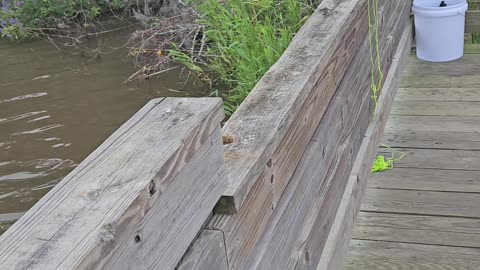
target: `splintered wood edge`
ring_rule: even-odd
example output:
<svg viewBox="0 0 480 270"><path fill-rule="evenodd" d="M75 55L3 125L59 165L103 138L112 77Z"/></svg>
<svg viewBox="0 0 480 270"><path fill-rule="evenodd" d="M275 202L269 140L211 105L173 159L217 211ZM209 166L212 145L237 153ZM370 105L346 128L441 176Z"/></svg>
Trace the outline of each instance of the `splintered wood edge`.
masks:
<svg viewBox="0 0 480 270"><path fill-rule="evenodd" d="M347 28L343 31L331 31L332 25L344 30L346 24L352 19L344 14L351 14L354 8L362 0L353 0L348 3L339 3L340 7L334 5L333 1L325 0L318 7L316 11L299 31L283 55L269 70L223 128L224 135L233 137L233 142L225 148L226 165L229 181L228 187L215 209L215 213L224 214L235 214L245 201L251 189L257 180L262 168L266 165L269 159L275 152L281 142L288 134L284 127L290 127L295 119L291 110L301 108L308 98L305 93L311 91L303 89L311 80L311 76L318 72L319 68L327 68L329 60L336 53L332 45L337 43L342 36L346 34ZM266 81L283 81L287 75L291 78L292 74L283 74L274 70L293 61L305 45L301 35L306 36L309 31L313 31L315 26L318 32L318 26L322 28L325 36L320 40L321 54L313 56L317 58L315 67L310 70L310 75L303 79L302 86L295 86L302 89L297 91L294 103L291 95L281 98L289 109L270 112L275 118L269 118L256 111L258 100L265 93L269 93L273 90L266 85ZM253 130L266 129L256 138L259 143L250 143L246 146L239 142L243 140L251 140L251 134L247 133L242 139L235 136L239 134L231 134L231 130ZM275 126L265 128L266 120L274 122ZM327 24L316 25L317 21L329 20ZM243 164L242 169L234 168L236 164ZM253 153L259 146L261 150ZM255 121L261 117L264 121ZM245 113L246 115L241 115L237 113ZM256 127L251 126L256 122ZM318 39L318 33L314 37Z"/></svg>
<svg viewBox="0 0 480 270"><path fill-rule="evenodd" d="M326 244L324 253L316 270L338 270L342 269L349 242L360 206L364 194L368 176L373 160L372 154L375 154L375 148L382 135L382 127L385 123L395 96L398 85L399 78L403 62L407 58L412 39L412 22L410 19L407 24L394 57L390 70L386 76L384 88L380 96L375 118L369 127L356 159L344 193L342 195L342 200L332 226L332 231L329 235Z"/></svg>

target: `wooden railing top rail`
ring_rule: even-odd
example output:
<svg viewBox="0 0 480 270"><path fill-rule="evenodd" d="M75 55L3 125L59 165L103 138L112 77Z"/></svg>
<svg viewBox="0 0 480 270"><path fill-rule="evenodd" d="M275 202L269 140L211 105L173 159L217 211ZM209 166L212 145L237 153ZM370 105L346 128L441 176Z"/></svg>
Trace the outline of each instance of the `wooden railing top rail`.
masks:
<svg viewBox="0 0 480 270"><path fill-rule="evenodd" d="M58 184L18 221L0 237L0 269L174 269L210 214L226 185L221 175L223 168L223 147L221 139L220 124L224 117L222 101L216 98L188 99L165 98L151 101L121 127Z"/></svg>
<svg viewBox="0 0 480 270"><path fill-rule="evenodd" d="M470 10L466 12L466 19L465 32L468 33L480 33L480 10ZM479 2L480 4L480 0L478 0Z"/></svg>
<svg viewBox="0 0 480 270"><path fill-rule="evenodd" d="M272 199L271 205L275 205L294 171L306 147L321 119L361 41L367 30L367 0L324 0L296 36L280 59L269 70L259 82L223 128L224 134L233 138L233 142L226 147L226 162L229 184L215 212L222 213L237 213L253 187L271 190L267 196ZM346 44L339 48L342 43Z"/></svg>

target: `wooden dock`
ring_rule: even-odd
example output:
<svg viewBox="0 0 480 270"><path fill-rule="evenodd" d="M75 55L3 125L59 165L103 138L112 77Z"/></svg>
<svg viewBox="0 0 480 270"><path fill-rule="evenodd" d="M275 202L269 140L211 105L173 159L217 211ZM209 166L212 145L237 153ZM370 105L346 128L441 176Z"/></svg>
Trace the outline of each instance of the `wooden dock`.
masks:
<svg viewBox="0 0 480 270"><path fill-rule="evenodd" d="M384 143L406 153L406 157L396 163L393 170L386 172L373 174L370 178L366 195L355 228L345 269L365 270L386 269L413 269L417 270L430 269L480 269L480 55L469 54L460 60L448 63L433 64L420 61L411 55L386 126L383 139Z"/></svg>
<svg viewBox="0 0 480 270"><path fill-rule="evenodd" d="M164 98L151 101L121 127L6 232L0 236L0 269L80 269L279 270L286 269L305 270L373 270L384 269L437 270L480 269L480 55L467 55L462 59L448 64L428 64L409 55L412 43L411 1L378 0L380 69L370 71L369 1L365 0L323 0L278 61L264 76L229 120L220 127L224 115L221 100L214 98ZM368 180L372 163L383 135L382 142L407 154L391 171L375 174ZM385 74L376 105L371 98L371 71L375 77ZM478 21L478 11L467 12L467 31L480 32ZM380 148L380 153L390 154L385 148Z"/></svg>

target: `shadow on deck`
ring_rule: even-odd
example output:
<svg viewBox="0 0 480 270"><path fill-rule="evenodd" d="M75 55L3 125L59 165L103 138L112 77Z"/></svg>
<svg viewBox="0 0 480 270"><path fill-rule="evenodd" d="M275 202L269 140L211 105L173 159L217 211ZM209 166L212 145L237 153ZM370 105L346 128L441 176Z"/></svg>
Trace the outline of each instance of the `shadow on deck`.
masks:
<svg viewBox="0 0 480 270"><path fill-rule="evenodd" d="M391 171L373 174L369 179L368 188L353 234L345 269L363 270L384 269L479 269L480 259L480 55L471 54L465 56L460 60L448 63L428 63L420 61L411 54L386 127L382 142L407 154Z"/></svg>

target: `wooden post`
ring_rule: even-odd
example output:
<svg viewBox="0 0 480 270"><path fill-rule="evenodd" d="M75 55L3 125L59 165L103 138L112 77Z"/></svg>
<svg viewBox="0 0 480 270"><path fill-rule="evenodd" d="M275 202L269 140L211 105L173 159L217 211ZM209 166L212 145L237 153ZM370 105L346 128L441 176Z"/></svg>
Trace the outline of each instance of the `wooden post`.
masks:
<svg viewBox="0 0 480 270"><path fill-rule="evenodd" d="M221 99L212 98L189 99L164 98L151 101L123 125L6 232L0 238L0 269L174 269L208 218L226 186L223 176L224 163L220 124L224 116Z"/></svg>

